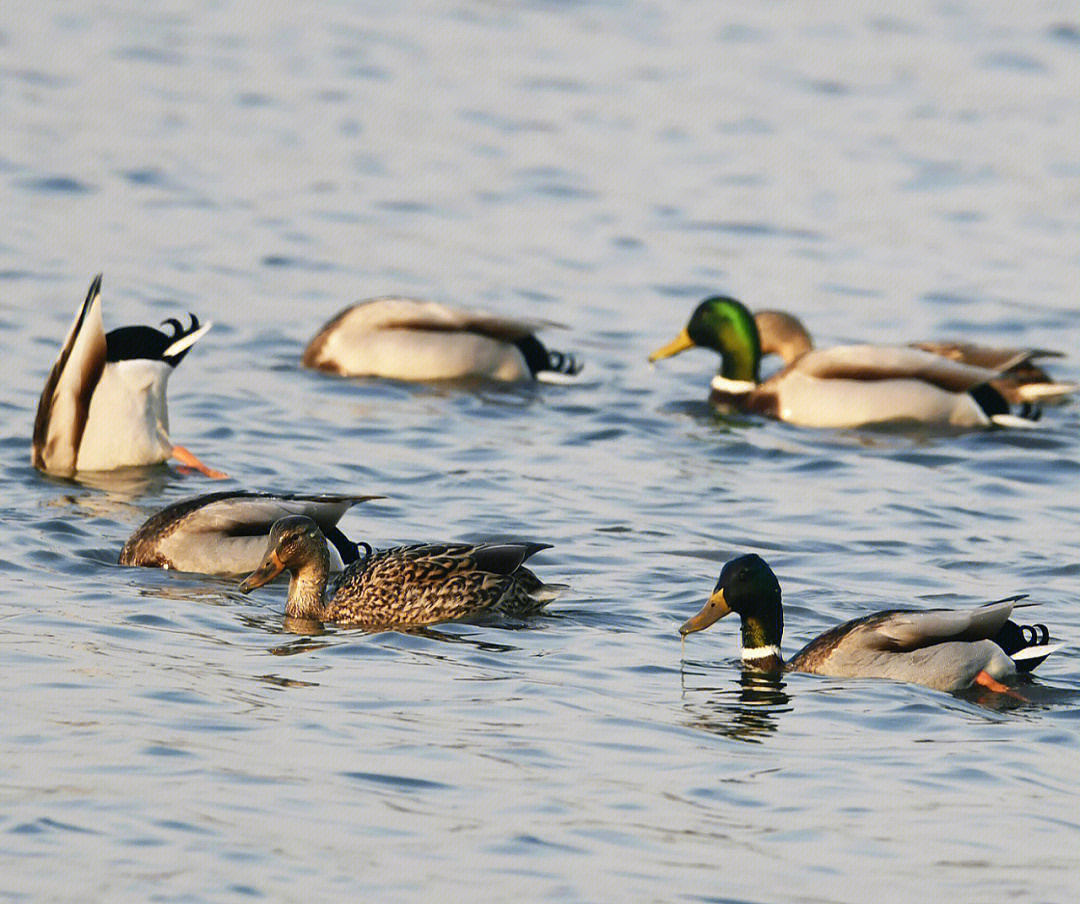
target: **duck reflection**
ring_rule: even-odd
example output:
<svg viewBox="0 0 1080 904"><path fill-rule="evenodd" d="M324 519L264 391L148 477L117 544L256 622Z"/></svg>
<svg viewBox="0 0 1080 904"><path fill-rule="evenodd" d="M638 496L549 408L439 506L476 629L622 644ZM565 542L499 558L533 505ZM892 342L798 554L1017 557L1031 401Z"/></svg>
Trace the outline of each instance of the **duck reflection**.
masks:
<svg viewBox="0 0 1080 904"><path fill-rule="evenodd" d="M729 688L705 687L695 688L687 686L687 673L684 666L682 672L684 708L690 716L687 725L737 740L760 743L778 729L778 716L792 709L782 673L765 673L754 670L742 670L737 681L737 687Z"/></svg>

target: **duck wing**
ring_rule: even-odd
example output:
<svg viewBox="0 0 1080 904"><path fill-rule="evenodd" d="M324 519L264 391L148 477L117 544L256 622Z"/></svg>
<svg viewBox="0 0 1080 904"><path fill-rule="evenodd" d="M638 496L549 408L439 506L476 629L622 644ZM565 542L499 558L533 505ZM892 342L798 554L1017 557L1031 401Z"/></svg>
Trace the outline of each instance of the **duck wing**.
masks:
<svg viewBox="0 0 1080 904"><path fill-rule="evenodd" d="M997 370L963 364L920 349L901 346L849 345L809 351L768 381L767 385L795 372L819 379L842 379L862 381L903 380L918 380L953 393L967 392L997 376Z"/></svg>
<svg viewBox="0 0 1080 904"><path fill-rule="evenodd" d="M540 328L559 326L552 322L534 319L509 318L482 311L472 311L440 303L393 296L368 299L346 307L325 324L307 346L303 359L304 366L316 366L325 354L324 349L332 340L352 344L376 330L415 330L439 332L469 332L513 343L531 335Z"/></svg>
<svg viewBox="0 0 1080 904"><path fill-rule="evenodd" d="M979 345L974 343L954 341L924 341L911 343L911 347L920 349L969 365L986 368L1001 372L1014 370L1030 365L1035 361L1050 358L1065 358L1064 352L1044 349L1022 349Z"/></svg>
<svg viewBox="0 0 1080 904"><path fill-rule="evenodd" d="M158 512L133 533L122 550L119 561L120 565L143 565L206 573L232 574L256 570L262 558L271 527L278 519L291 515L304 515L313 519L336 547L345 565L357 559L357 548L335 526L348 509L360 502L381 497L366 495L329 494L277 494L227 490L179 501Z"/></svg>
<svg viewBox="0 0 1080 904"><path fill-rule="evenodd" d="M870 648L886 651L909 651L947 642L970 642L995 638L1005 625L1019 600L1025 599L1025 594L984 604L974 609L896 610L872 616L859 626L857 633L861 644Z"/></svg>
<svg viewBox="0 0 1080 904"><path fill-rule="evenodd" d="M100 292L102 275L98 274L93 281L86 297L66 337L59 356L52 369L40 398L35 420L32 448L32 464L40 470L62 474L72 474L76 470L79 449L87 421L91 398L101 377L107 358L107 346L101 311Z"/></svg>

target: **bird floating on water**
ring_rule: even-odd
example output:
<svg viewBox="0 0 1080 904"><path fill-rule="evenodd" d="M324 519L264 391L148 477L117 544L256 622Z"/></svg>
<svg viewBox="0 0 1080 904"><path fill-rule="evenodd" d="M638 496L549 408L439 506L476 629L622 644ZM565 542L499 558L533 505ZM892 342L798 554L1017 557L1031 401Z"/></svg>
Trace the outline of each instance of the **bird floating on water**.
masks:
<svg viewBox="0 0 1080 904"><path fill-rule="evenodd" d="M1011 406L1038 401L1044 404L1062 402L1078 390L1077 384L1057 382L1036 362L1051 358L1064 358L1063 352L1044 349L997 347L957 341L922 341L909 343L909 347L923 350L960 363L995 371L998 375L988 382ZM753 315L759 333L762 357L775 353L788 366L814 348L813 340L801 321L790 313L774 310L761 310Z"/></svg>
<svg viewBox="0 0 1080 904"><path fill-rule="evenodd" d="M127 326L104 333L100 298L101 274L93 281L51 371L39 401L32 440L32 461L35 468L51 474L70 476L79 471L100 471L159 463L174 458L214 479L227 476L203 464L193 453L169 440L166 395L168 378L193 345L213 324L201 324L193 313L187 328L172 317L163 323L172 330L168 333L148 326Z"/></svg>
<svg viewBox="0 0 1080 904"><path fill-rule="evenodd" d="M538 329L551 325L540 321L512 319L480 311L470 311L441 303L396 297L384 297L367 300L345 308L329 321L307 345L302 358L303 366L343 376L372 376L412 381L428 381L480 377L503 381L568 382L578 375L582 366L575 356L547 349L535 335Z"/></svg>
<svg viewBox="0 0 1080 904"><path fill-rule="evenodd" d="M1020 626L1008 619L1016 606L1033 605L1019 602L1024 596L1011 597L971 609L888 610L843 623L818 636L786 663L779 650L784 627L780 584L768 564L755 553L734 558L724 566L712 594L701 611L679 627L683 636L702 630L734 611L741 619L742 664L747 668L776 672L790 670L830 676L883 678L923 685L950 693L980 685L997 692L1010 691L1002 682L1019 672L1029 672L1060 647L1048 644L1049 633L1044 625Z"/></svg>
<svg viewBox="0 0 1080 904"><path fill-rule="evenodd" d="M731 297L715 296L700 303L679 336L648 356L651 363L697 346L712 349L722 356L720 373L712 379L710 401L719 408L760 414L802 426L844 428L895 422L911 422L952 427L1032 426L1040 413L1027 404L1014 415L1003 396L989 384L1001 371L962 364L922 350L901 346L849 345L805 352L777 374L760 381L761 339L753 317L745 306Z"/></svg>
<svg viewBox="0 0 1080 904"><path fill-rule="evenodd" d="M263 585L286 569L291 575L285 616L371 630L402 630L492 613L521 617L535 614L564 589L565 585L543 583L523 563L550 543L419 544L372 551L346 568L328 598L329 563L326 539L316 522L305 516L288 516L274 523L262 563L239 586L246 593Z"/></svg>
<svg viewBox="0 0 1080 904"><path fill-rule="evenodd" d="M338 570L359 559L359 548L346 537L336 524L354 504L382 497L366 495L325 494L277 494L242 491L226 491L189 498L172 504L154 514L129 537L120 554L119 565L153 567L206 574L243 574L254 570L262 563L272 525L283 517L301 515L311 518L330 542L331 569Z"/></svg>

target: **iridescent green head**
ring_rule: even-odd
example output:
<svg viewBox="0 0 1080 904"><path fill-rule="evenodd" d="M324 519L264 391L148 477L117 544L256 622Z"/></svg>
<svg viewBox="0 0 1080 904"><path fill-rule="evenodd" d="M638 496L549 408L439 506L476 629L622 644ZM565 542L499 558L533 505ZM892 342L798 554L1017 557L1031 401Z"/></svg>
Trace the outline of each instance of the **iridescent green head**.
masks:
<svg viewBox="0 0 1080 904"><path fill-rule="evenodd" d="M721 375L727 379L758 382L761 353L759 334L752 314L741 302L727 296L713 296L701 302L695 310L685 328L672 342L649 355L650 362L669 357L696 346L712 349L721 355Z"/></svg>

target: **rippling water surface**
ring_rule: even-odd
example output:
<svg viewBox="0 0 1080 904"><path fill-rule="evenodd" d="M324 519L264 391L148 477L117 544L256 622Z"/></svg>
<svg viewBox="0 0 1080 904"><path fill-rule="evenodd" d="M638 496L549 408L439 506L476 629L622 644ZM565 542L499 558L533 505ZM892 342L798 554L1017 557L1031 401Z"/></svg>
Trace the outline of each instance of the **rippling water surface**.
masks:
<svg viewBox="0 0 1080 904"><path fill-rule="evenodd" d="M0 750L0 896L5 900L411 900L766 901L963 900L1074 901L1079 893L1080 649L1080 407L1049 410L1038 433L832 432L717 420L702 402L714 359L698 351L649 372L644 355L676 332L700 297L715 290L802 315L821 342L951 336L1068 350L1055 375L1078 380L1080 38L1071 4L879 4L419 3L6 3L0 11L0 330L4 353L0 629L4 674ZM370 542L520 536L555 544L534 560L541 576L573 585L546 616L521 625L451 625L425 635L285 632L281 584L244 598L228 580L115 567L125 536L163 503L221 486L168 467L64 482L34 473L27 454L36 398L91 276L103 269L106 326L154 322L190 309L217 322L171 381L172 437L233 476L227 487L385 494L345 516L345 532ZM896 604L968 603L1028 591L1065 645L1023 690L1030 703L954 697L913 686L790 675L776 685L741 676L732 623L680 643L675 626L699 606L725 560L750 549L770 559L786 591L789 652L835 622ZM550 344L585 355L585 381L573 387L421 386L331 379L296 367L302 344L346 302L391 291L564 322Z"/></svg>

